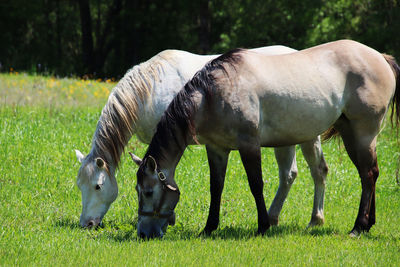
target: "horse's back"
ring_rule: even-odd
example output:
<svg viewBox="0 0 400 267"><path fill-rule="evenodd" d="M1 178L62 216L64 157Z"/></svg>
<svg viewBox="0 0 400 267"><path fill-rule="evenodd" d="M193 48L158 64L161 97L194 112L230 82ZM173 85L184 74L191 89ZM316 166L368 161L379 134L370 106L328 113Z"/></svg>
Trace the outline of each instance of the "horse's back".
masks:
<svg viewBox="0 0 400 267"><path fill-rule="evenodd" d="M295 52L299 51L298 50L288 47L281 45L272 45L274 46L269 46L257 48L249 49L249 51L260 53L266 55L276 55L287 54Z"/></svg>
<svg viewBox="0 0 400 267"><path fill-rule="evenodd" d="M281 101L285 99L292 101L297 99L301 101L306 100L315 104L325 102L324 107L333 108L343 111L350 105L354 106L356 100L362 105L367 98L369 106L379 109L386 109L394 92L395 84L395 78L392 70L382 54L369 47L354 41L342 40L325 44L290 54L269 57L253 55L247 63L252 73L256 73L257 79L262 82L255 85L254 90L258 90L260 97L274 95L278 96ZM271 100L267 100L268 105Z"/></svg>
<svg viewBox="0 0 400 267"><path fill-rule="evenodd" d="M262 145L270 146L295 144L310 140L325 131L343 114L354 118L373 117L377 111L376 119L380 120L389 103L394 90L395 83L393 74L383 56L371 48L353 41L344 40L326 44L286 55L266 56L248 51L240 51L240 59L234 68L225 63L229 78L223 70L215 72L216 81L215 94L213 102L215 115L221 114L219 122L214 116L215 124L229 132L240 131L244 136L248 128L259 136Z"/></svg>

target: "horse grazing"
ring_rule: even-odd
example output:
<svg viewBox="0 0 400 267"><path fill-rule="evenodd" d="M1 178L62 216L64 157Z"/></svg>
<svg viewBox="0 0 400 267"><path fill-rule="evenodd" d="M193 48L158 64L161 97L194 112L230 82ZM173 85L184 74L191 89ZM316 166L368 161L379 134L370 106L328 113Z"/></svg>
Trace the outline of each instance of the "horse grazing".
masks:
<svg viewBox="0 0 400 267"><path fill-rule="evenodd" d="M142 142L149 143L155 131L156 126L172 99L189 79L209 61L218 56L202 56L176 50L167 50L162 52L145 62L132 68L126 74L112 91L99 119L92 143L91 152L85 157L81 152L76 151L77 158L81 164L77 178L77 184L82 194L82 210L80 221L81 227L90 227L98 225L117 196L118 189L115 172L124 148L133 134L137 135ZM323 207L326 173L327 168L323 155L319 139L318 137L301 145L303 153L309 165L315 184L315 190L314 205L310 225L322 224L324 220ZM297 170L294 146L275 148L275 153L279 168L280 185L270 210L271 223L277 224L279 215L292 183L297 174ZM211 213L215 212L215 207L219 207L221 193L224 181L225 167L221 166L221 161L226 163L227 154L221 158L220 153L215 153L212 148L208 149L208 158L212 169L211 182ZM282 46L272 46L249 50L264 54L281 54L295 52L296 50ZM205 231L210 231L218 225L215 214L210 214Z"/></svg>
<svg viewBox="0 0 400 267"><path fill-rule="evenodd" d="M263 234L270 226L268 215L264 202L260 147L275 147L292 145L306 142L327 131L331 134L338 132L341 136L348 154L359 172L362 186L362 194L358 214L351 234L356 235L369 230L375 222L375 184L378 177L376 142L380 127L391 101L397 127L400 116L400 69L393 57L382 54L362 44L347 39L321 45L286 55L267 56L247 50L234 50L211 61L188 82L171 103L157 126L156 132L143 159L133 156L134 161L140 166L137 175L137 189L139 200L139 211L138 234L144 237L162 236L170 220L174 219L174 209L179 199L179 190L174 179L175 169L187 145L193 143L206 144L207 150L216 160L209 165L213 176L222 178L225 174L227 156L230 150L238 150L240 154L256 204L258 215L258 233Z"/></svg>

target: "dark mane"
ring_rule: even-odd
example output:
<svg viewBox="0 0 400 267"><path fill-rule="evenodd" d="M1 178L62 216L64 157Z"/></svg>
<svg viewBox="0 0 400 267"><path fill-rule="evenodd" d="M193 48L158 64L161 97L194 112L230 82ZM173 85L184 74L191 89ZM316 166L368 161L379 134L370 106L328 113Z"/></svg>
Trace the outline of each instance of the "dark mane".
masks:
<svg viewBox="0 0 400 267"><path fill-rule="evenodd" d="M199 92L205 96L208 104L217 85L216 82L215 71L220 69L228 78L229 76L227 69L228 66L236 70L236 65L241 61L241 53L245 49L234 49L224 54L209 62L199 71L192 78L175 97L166 110L157 126L156 132L147 151L146 155L163 155L162 147L172 139L179 148L183 152L187 145L186 137L189 135L197 142L195 129L194 116L197 110L197 106L193 99L194 93ZM183 144L177 138L184 138Z"/></svg>

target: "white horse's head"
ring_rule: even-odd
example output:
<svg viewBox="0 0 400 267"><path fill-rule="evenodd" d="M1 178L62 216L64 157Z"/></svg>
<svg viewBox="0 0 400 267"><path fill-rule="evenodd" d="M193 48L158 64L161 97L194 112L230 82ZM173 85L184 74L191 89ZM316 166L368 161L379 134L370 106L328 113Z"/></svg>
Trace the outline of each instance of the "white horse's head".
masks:
<svg viewBox="0 0 400 267"><path fill-rule="evenodd" d="M81 164L77 178L77 187L81 190L82 198L82 212L80 218L80 225L83 227L94 227L99 225L111 204L116 198L118 194L118 186L114 175L115 171L115 168L110 168L102 158L89 155L86 158L80 151L76 150L76 155L78 160Z"/></svg>

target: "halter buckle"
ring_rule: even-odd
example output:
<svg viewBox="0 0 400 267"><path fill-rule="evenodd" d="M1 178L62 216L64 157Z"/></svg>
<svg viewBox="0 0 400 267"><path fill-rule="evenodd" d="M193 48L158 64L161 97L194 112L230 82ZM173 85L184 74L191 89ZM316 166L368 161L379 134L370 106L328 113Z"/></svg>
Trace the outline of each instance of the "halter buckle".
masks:
<svg viewBox="0 0 400 267"><path fill-rule="evenodd" d="M166 177L163 172L160 171L158 174L159 179L162 183L163 182L166 180Z"/></svg>

